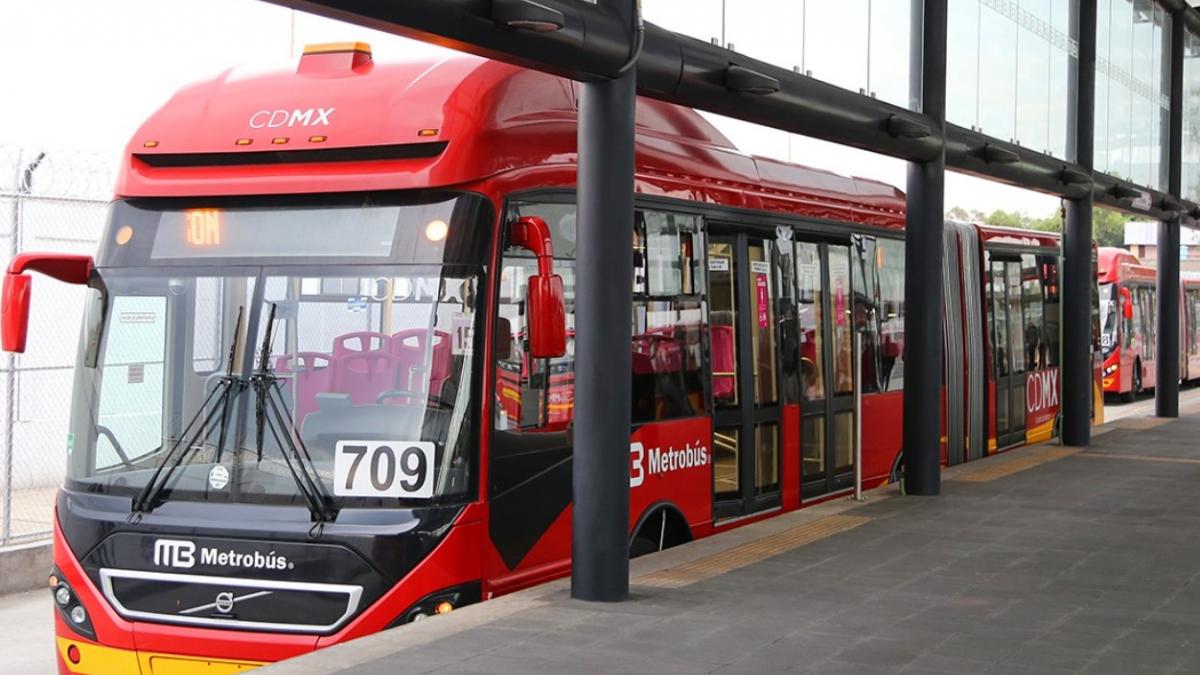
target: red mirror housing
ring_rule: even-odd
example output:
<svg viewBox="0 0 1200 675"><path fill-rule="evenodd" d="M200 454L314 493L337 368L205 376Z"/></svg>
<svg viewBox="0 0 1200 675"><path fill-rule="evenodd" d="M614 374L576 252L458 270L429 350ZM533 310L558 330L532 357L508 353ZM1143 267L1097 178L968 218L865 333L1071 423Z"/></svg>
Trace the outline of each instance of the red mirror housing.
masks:
<svg viewBox="0 0 1200 675"><path fill-rule="evenodd" d="M0 334L4 351L21 353L25 351L30 306L29 302L30 298L31 277L26 274L13 275L9 274L5 279L0 307Z"/></svg>
<svg viewBox="0 0 1200 675"><path fill-rule="evenodd" d="M1120 294L1122 305L1123 318L1128 319L1133 319L1133 304L1131 291L1125 287L1120 287Z"/></svg>
<svg viewBox="0 0 1200 675"><path fill-rule="evenodd" d="M31 278L26 271L37 271L66 283L80 285L87 284L94 268L93 257L85 255L29 252L16 255L11 261L5 277L0 309L0 341L5 351L23 353L26 346L31 295Z"/></svg>
<svg viewBox="0 0 1200 675"><path fill-rule="evenodd" d="M549 227L542 218L534 216L528 216L511 223L509 232L511 244L533 252L537 260L538 272L528 279L526 302L529 348L532 358L556 358L566 354L566 319L564 287L561 277L553 273L553 243Z"/></svg>
<svg viewBox="0 0 1200 675"><path fill-rule="evenodd" d="M539 274L529 278L526 299L529 327L529 353L534 358L555 358L566 354L566 334L564 290L562 278L558 275L543 275Z"/></svg>

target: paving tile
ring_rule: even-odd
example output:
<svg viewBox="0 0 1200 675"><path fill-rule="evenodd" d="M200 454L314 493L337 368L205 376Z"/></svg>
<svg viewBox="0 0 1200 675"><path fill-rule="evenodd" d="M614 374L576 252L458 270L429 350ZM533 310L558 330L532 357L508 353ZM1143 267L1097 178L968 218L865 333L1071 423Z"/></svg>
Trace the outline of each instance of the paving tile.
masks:
<svg viewBox="0 0 1200 675"><path fill-rule="evenodd" d="M356 668L353 672L544 673L572 672L867 673L934 673L1200 673L1200 518L1200 494L1193 488L1199 471L1191 465L1074 456L985 483L946 481L943 495L935 500L893 498L869 503L853 512L873 519L855 529L680 589L635 589L633 602L611 605L578 603L557 592L546 605L516 612L496 622ZM1169 452L1200 460L1200 419L1187 418L1134 434L1103 433L1089 451L1164 456Z"/></svg>

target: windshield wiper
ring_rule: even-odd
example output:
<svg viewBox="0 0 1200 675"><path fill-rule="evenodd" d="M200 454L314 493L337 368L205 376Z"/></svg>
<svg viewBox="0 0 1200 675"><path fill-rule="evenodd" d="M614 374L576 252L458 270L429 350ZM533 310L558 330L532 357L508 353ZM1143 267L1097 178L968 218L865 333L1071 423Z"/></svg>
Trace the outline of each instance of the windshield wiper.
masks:
<svg viewBox="0 0 1200 675"><path fill-rule="evenodd" d="M133 499L131 519L140 519L141 515L148 513L156 507L172 476L188 455L199 447L198 443L207 439L212 432L210 425L216 416L220 415L217 426L219 431L216 454L219 461L227 435L232 404L246 387L244 379L234 376L234 368L240 340L244 306L239 307L225 375L220 378L217 385L208 395L156 468L151 478ZM203 416L198 428L197 423Z"/></svg>
<svg viewBox="0 0 1200 675"><path fill-rule="evenodd" d="M271 303L257 371L249 379L256 396L255 410L256 416L256 440L258 457L261 462L265 429L269 428L272 436L284 459L285 463L309 509L314 521L321 524L334 521L338 512L324 488L324 484L305 445L288 422L285 414L286 406L279 388L280 380L270 366L272 340L276 309L276 303Z"/></svg>

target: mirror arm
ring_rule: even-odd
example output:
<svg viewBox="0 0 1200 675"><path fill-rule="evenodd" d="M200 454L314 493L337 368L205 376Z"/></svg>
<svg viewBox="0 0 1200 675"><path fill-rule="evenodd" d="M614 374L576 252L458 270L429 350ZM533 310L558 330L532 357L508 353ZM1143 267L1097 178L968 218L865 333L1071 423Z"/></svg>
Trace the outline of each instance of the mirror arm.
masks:
<svg viewBox="0 0 1200 675"><path fill-rule="evenodd" d="M28 271L36 271L66 283L80 285L87 284L94 268L93 258L89 255L69 254L52 254L33 252L19 253L11 260L7 270L8 275L21 275Z"/></svg>
<svg viewBox="0 0 1200 675"><path fill-rule="evenodd" d="M538 268L538 274L545 276L553 273L553 241L549 226L544 220L536 216L525 216L510 224L510 233L511 243L533 253L536 257Z"/></svg>

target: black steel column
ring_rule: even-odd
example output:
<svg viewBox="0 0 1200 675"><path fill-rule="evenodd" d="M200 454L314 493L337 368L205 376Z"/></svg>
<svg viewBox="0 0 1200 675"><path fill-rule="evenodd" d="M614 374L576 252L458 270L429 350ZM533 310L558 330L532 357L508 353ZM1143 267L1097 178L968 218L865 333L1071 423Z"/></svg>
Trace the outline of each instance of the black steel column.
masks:
<svg viewBox="0 0 1200 675"><path fill-rule="evenodd" d="M945 146L930 162L909 162L907 176L907 199L905 287L905 340L904 345L905 379L903 394L903 439L906 491L910 495L936 495L940 493L940 470L941 406L936 404L941 397L942 353L942 267L944 218ZM914 0L914 7L910 89L912 99L921 101L921 111L938 124L937 134L945 136L947 14L947 0Z"/></svg>
<svg viewBox="0 0 1200 675"><path fill-rule="evenodd" d="M1178 216L1172 220L1160 222L1158 228L1157 312L1158 316L1155 403L1156 415L1160 417L1178 417L1179 409L1180 297L1180 220ZM1185 29L1182 12L1174 12L1170 45L1170 101L1168 138L1166 151L1168 160L1168 192L1177 199L1181 194L1182 150L1183 56Z"/></svg>
<svg viewBox="0 0 1200 675"><path fill-rule="evenodd" d="M1093 342L1091 308L1093 278L1092 241L1093 194L1089 189L1084 197L1066 202L1066 220L1063 241L1062 341L1061 346L1062 381L1062 442L1069 446L1089 446L1093 389ZM1079 45L1079 56L1072 73L1074 81L1074 107L1069 112L1069 140L1073 145L1077 165L1090 173L1094 164L1094 118L1096 50L1096 0L1079 0L1072 27Z"/></svg>
<svg viewBox="0 0 1200 675"><path fill-rule="evenodd" d="M629 595L629 506L631 399L632 268L635 72L631 69L616 80L581 84L578 141L578 196L575 321L575 395L573 484L572 597L583 600L621 601Z"/></svg>

